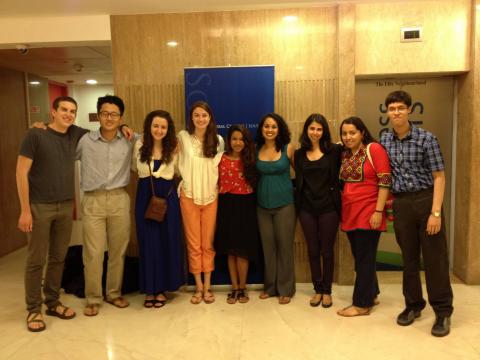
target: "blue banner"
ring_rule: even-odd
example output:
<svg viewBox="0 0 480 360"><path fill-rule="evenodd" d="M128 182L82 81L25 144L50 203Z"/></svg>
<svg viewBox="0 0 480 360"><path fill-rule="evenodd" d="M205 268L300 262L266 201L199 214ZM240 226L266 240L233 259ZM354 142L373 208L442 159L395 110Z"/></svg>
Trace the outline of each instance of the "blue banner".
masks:
<svg viewBox="0 0 480 360"><path fill-rule="evenodd" d="M186 122L188 119L189 109L193 103L200 100L205 101L210 105L213 111L219 134L225 138L229 127L234 124L241 124L248 128L254 140L260 118L266 114L274 111L274 66L252 66L248 67L223 67L189 68L184 69L185 89ZM215 270L212 274L212 284L229 284L230 280L226 256L216 255L215 260ZM263 253L259 242L259 254L258 263L250 263L247 283L263 283L263 274L264 268ZM193 277L189 275L189 284L195 284Z"/></svg>
<svg viewBox="0 0 480 360"><path fill-rule="evenodd" d="M223 67L189 68L184 69L185 81L185 96L186 116L188 117L190 107L195 101L204 100L212 107L217 125L218 131L222 136L226 135L230 126L234 124L243 124L254 137L260 118L265 114L274 111L274 66L251 66L247 67Z"/></svg>

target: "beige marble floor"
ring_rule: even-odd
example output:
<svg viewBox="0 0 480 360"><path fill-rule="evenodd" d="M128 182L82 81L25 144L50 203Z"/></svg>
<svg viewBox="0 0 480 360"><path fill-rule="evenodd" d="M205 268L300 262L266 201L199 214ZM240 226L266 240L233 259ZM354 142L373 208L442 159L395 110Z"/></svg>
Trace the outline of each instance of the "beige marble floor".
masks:
<svg viewBox="0 0 480 360"><path fill-rule="evenodd" d="M47 330L41 333L31 333L26 330L22 271L25 253L23 249L0 259L0 359L67 359L71 360L80 359L163 359L290 359L425 359L429 360L450 359L480 359L480 286L467 286L460 283L454 283L455 305L451 334L444 338L435 338L429 334L434 317L430 308L426 309L419 320L409 327L396 326L395 318L402 309L401 287L395 274L381 274L381 303L369 317L343 318L336 315L336 310L349 304L352 290L351 286L334 286L334 305L331 309L313 308L307 305L311 290L310 284L298 284L297 294L290 305L278 305L276 299L258 300L258 291L250 291L251 301L246 304L227 305L225 301L226 289L216 289L217 301L211 305L202 304L194 306L189 303L189 293L183 290L175 294L171 302L161 309L146 309L142 307L143 296L139 294L128 295L131 307L121 310L105 303L97 317L87 318L81 314L83 300L66 294L61 299L80 313L75 319L68 321L47 317Z"/></svg>

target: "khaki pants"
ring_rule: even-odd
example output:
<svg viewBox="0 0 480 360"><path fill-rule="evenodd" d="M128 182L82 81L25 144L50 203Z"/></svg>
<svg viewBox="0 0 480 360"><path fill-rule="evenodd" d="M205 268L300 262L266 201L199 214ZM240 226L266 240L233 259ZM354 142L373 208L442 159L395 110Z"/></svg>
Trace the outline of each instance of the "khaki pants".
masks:
<svg viewBox="0 0 480 360"><path fill-rule="evenodd" d="M106 191L100 191L86 192L82 202L83 226L83 257L85 280L85 294L88 304L99 304L103 301L102 292L102 283L104 252L108 246L108 261L105 296L110 300L120 296L123 277L124 261L125 254L130 238L130 200L127 192L122 188Z"/></svg>
<svg viewBox="0 0 480 360"><path fill-rule="evenodd" d="M59 304L59 293L64 265L64 260L70 243L73 217L73 200L62 202L31 204L31 209L33 220L33 226L31 234L28 237L28 251L25 274L25 287L27 310L30 312L40 312L42 303L42 281L43 271L48 254L48 260L43 288L45 299L45 303L49 309Z"/></svg>

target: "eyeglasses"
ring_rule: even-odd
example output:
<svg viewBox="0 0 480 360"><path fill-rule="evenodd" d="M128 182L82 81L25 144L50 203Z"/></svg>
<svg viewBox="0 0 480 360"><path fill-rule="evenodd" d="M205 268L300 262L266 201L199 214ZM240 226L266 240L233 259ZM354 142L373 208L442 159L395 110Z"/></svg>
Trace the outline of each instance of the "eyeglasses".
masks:
<svg viewBox="0 0 480 360"><path fill-rule="evenodd" d="M403 105L401 105L396 107L394 106L389 106L387 110L388 110L389 113L394 113L398 111L399 113L403 113L407 111L408 111L408 107Z"/></svg>
<svg viewBox="0 0 480 360"><path fill-rule="evenodd" d="M112 120L117 120L122 116L119 113L115 112L100 111L99 116L103 119L108 119L109 116Z"/></svg>

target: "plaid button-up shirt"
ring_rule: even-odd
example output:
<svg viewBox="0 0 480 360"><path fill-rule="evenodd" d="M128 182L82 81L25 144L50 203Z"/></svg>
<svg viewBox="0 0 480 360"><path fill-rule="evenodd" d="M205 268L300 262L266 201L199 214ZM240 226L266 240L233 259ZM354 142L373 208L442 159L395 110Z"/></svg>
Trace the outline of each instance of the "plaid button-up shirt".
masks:
<svg viewBox="0 0 480 360"><path fill-rule="evenodd" d="M444 171L444 161L437 138L431 133L421 128L416 127L410 124L410 130L406 136L400 140L393 130L384 133L381 138L380 142L386 148L390 161L393 179L392 192L395 193L420 191L429 188L433 187L433 180L432 171Z"/></svg>

